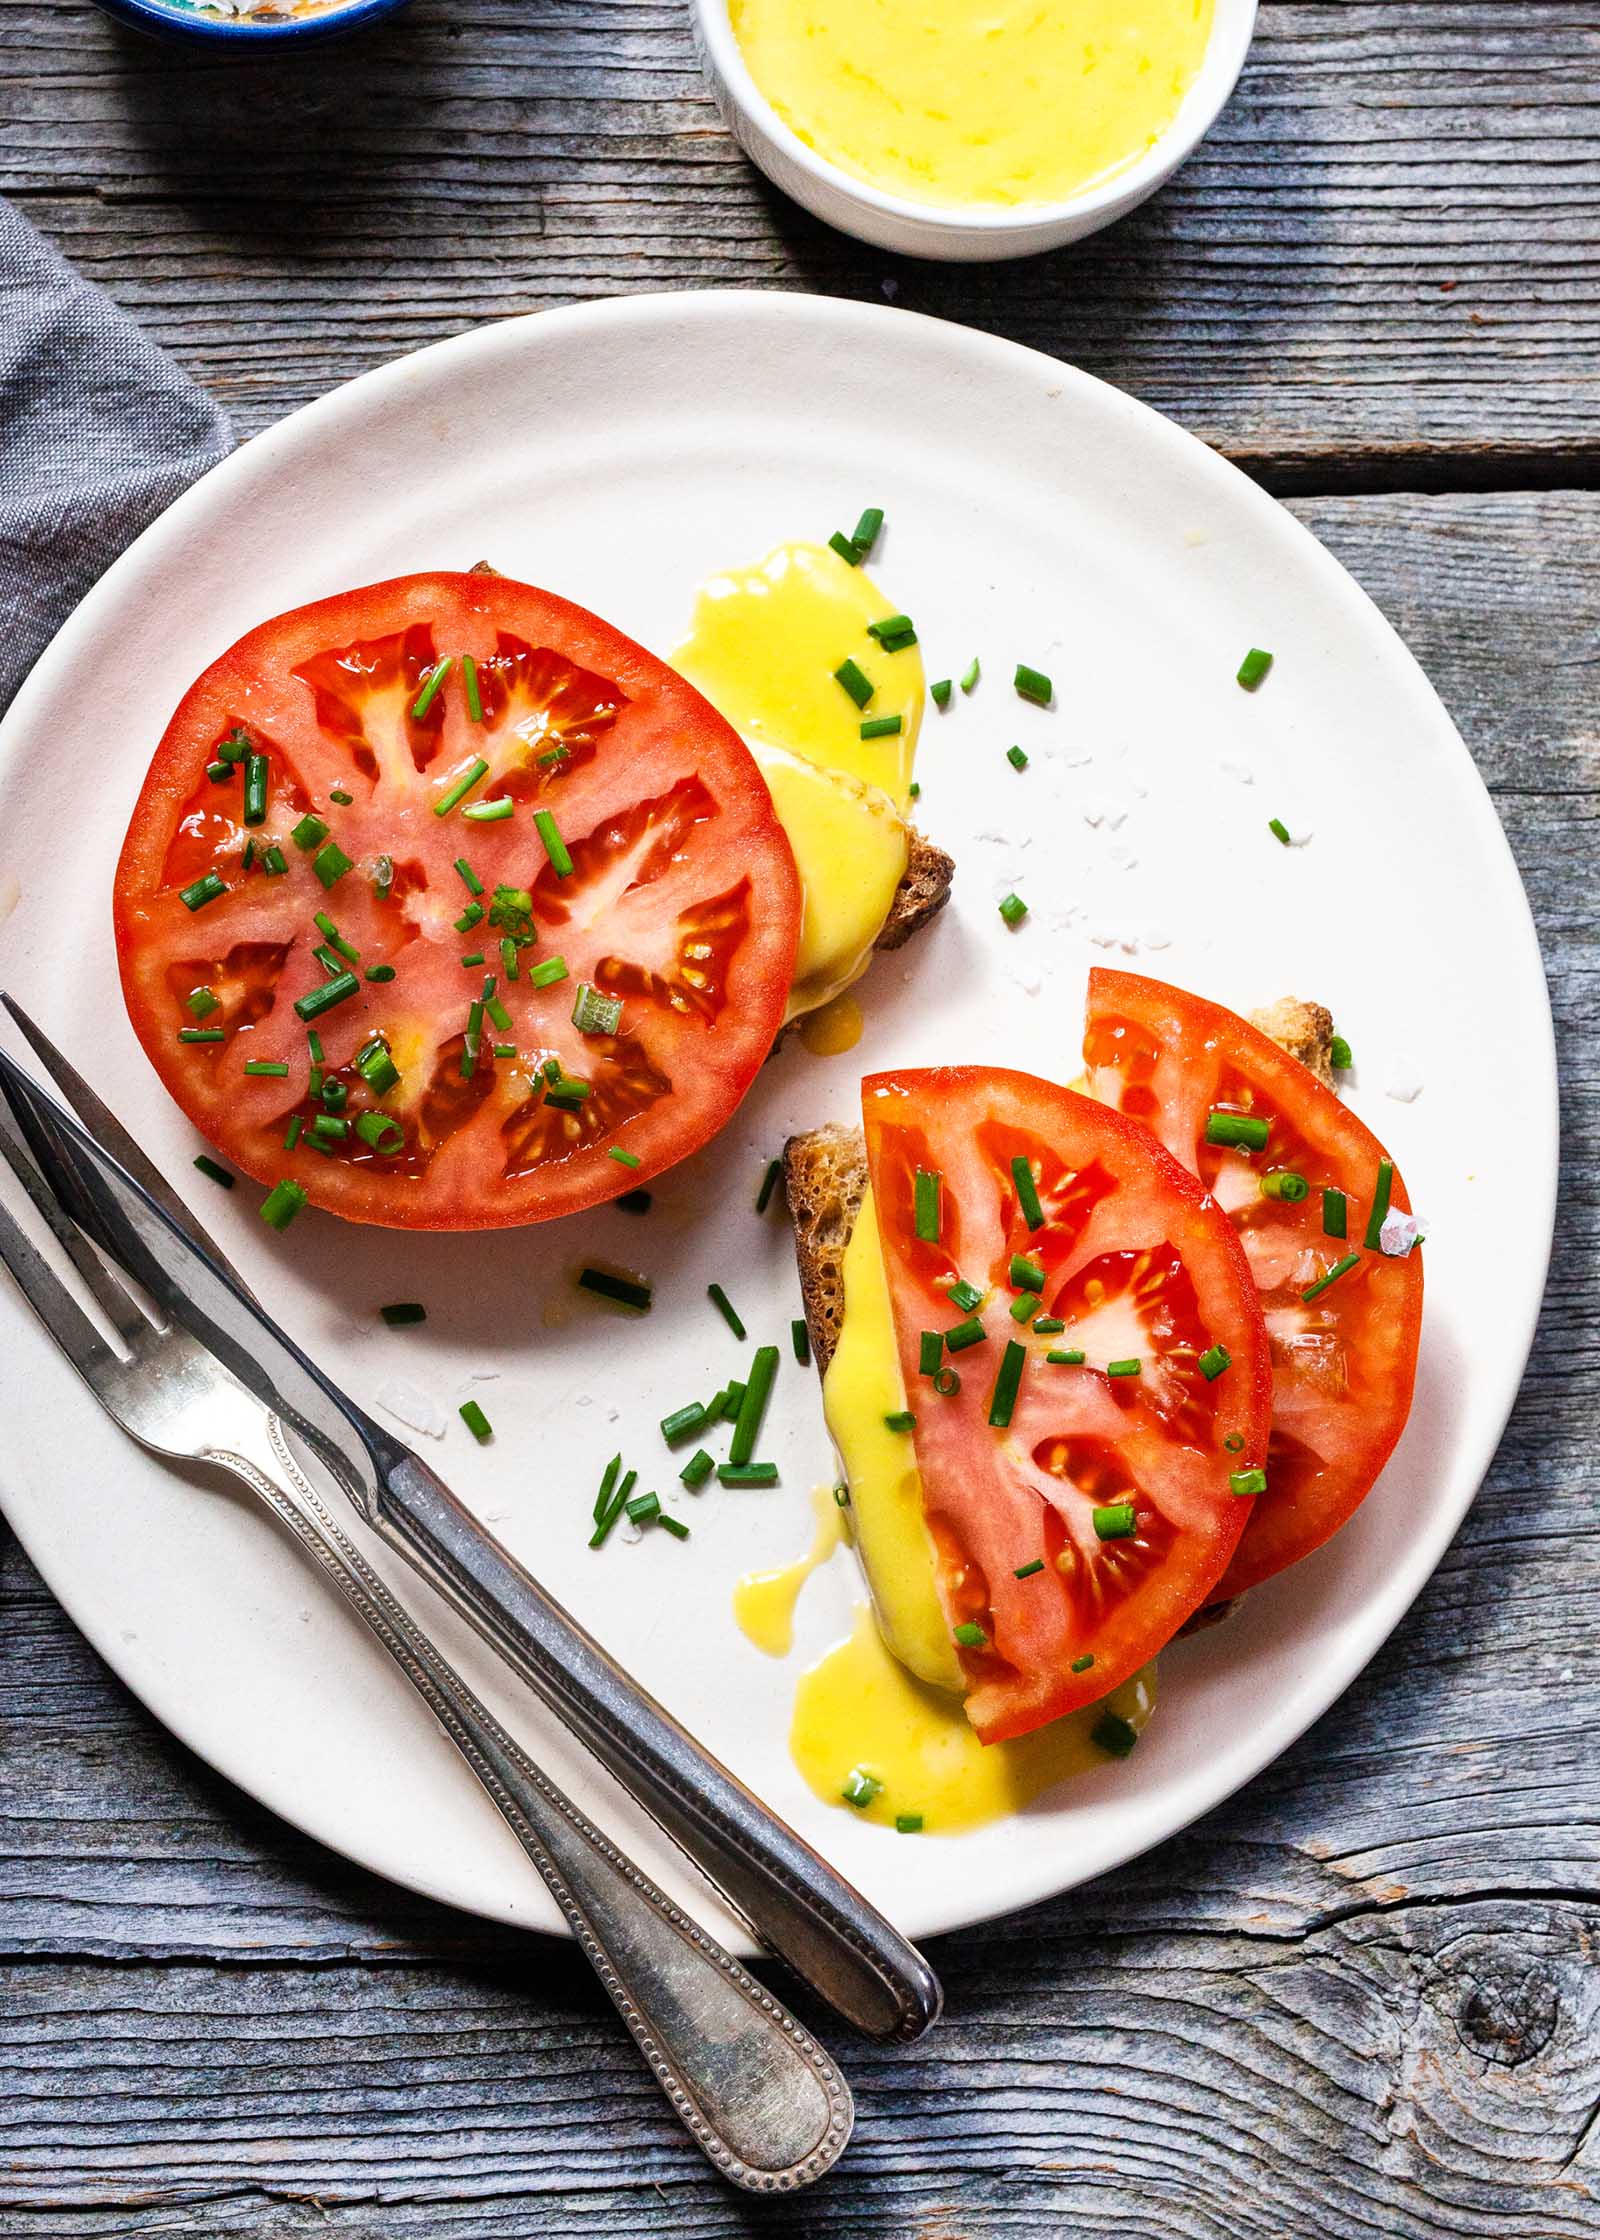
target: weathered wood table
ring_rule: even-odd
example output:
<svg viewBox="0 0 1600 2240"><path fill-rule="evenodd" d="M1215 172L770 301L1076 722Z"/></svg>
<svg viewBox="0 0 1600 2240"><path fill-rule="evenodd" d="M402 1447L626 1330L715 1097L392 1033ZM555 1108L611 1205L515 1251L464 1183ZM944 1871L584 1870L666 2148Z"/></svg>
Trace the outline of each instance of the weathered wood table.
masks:
<svg viewBox="0 0 1600 2240"><path fill-rule="evenodd" d="M218 393L247 434L347 376L474 321L615 292L718 284L882 296L1013 336L1085 365L1180 418L1286 498L1370 588L1435 678L1492 788L1538 912L1563 1048L1567 1171L1556 1260L1539 1345L1505 1445L1453 1552L1377 1664L1306 1740L1232 1803L1115 1879L936 1947L950 2017L912 2052L849 2051L862 2116L849 2159L815 2194L761 2207L725 2192L675 2128L580 1963L407 1899L301 1840L189 1758L109 1679L9 1544L0 1561L0 2234L470 2240L760 2232L1010 2240L1567 2240L1600 2233L1600 1649L1590 1583L1596 1548L1597 789L1600 785L1600 0L1266 0L1245 80L1216 133L1155 205L1074 252L972 272L895 261L824 232L766 190L729 144L697 74L679 0L423 0L381 32L295 62L219 63L124 36L82 4L0 0L0 187Z"/></svg>

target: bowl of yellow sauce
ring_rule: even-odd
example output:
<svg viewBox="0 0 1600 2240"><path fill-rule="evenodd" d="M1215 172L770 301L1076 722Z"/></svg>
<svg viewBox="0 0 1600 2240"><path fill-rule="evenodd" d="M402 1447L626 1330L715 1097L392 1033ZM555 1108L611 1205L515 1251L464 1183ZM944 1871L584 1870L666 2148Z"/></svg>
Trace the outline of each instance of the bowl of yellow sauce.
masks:
<svg viewBox="0 0 1600 2240"><path fill-rule="evenodd" d="M700 49L723 111L746 152L774 183L819 217L876 246L937 259L997 259L1056 247L1099 229L1144 201L1182 164L1221 111L1241 71L1255 22L1256 0L694 0Z"/></svg>

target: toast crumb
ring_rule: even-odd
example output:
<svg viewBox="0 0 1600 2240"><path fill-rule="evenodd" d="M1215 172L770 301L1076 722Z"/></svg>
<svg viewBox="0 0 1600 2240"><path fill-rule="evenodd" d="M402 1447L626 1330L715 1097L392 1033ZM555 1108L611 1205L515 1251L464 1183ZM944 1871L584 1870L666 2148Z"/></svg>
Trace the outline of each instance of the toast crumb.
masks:
<svg viewBox="0 0 1600 2240"><path fill-rule="evenodd" d="M1333 1087L1332 1049L1333 1021L1331 1012L1322 1005L1294 997L1286 997L1248 1014L1250 1023L1313 1073L1326 1087Z"/></svg>
<svg viewBox="0 0 1600 2240"><path fill-rule="evenodd" d="M898 948L942 910L949 897L955 869L954 859L915 829L910 828L908 863L873 948L887 952Z"/></svg>

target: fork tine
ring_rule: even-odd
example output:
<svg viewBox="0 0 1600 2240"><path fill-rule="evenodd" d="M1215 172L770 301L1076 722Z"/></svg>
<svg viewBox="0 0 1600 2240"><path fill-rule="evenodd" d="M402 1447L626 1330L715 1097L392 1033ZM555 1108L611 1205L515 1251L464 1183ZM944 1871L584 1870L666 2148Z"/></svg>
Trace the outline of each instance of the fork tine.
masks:
<svg viewBox="0 0 1600 2240"><path fill-rule="evenodd" d="M9 993L0 990L0 1002L87 1131L174 1221L213 1259L238 1277L216 1242L87 1082Z"/></svg>
<svg viewBox="0 0 1600 2240"><path fill-rule="evenodd" d="M5 1207L0 1204L0 1256L27 1301L85 1381L103 1398L102 1386L122 1365Z"/></svg>
<svg viewBox="0 0 1600 2240"><path fill-rule="evenodd" d="M34 1163L8 1119L0 1115L0 1152L120 1337L130 1344L149 1333L150 1322L131 1295L105 1266Z"/></svg>

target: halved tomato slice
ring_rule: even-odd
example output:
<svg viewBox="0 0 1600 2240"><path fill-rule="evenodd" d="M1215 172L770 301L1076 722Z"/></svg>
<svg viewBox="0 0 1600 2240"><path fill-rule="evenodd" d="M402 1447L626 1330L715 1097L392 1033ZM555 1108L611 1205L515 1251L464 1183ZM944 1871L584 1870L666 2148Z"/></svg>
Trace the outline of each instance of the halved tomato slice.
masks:
<svg viewBox="0 0 1600 2240"><path fill-rule="evenodd" d="M1226 1567L1250 1508L1230 1480L1263 1461L1271 1406L1266 1340L1245 1257L1227 1219L1148 1131L1076 1093L1017 1072L976 1066L881 1074L863 1081L865 1140L927 1520L937 1554L939 1594L967 1680L966 1713L985 1742L1022 1734L1107 1693L1149 1659L1205 1600Z"/></svg>
<svg viewBox="0 0 1600 2240"><path fill-rule="evenodd" d="M457 1230L537 1222L611 1197L693 1153L733 1111L782 1026L802 903L791 852L756 764L730 725L673 670L581 607L501 576L452 573L411 576L355 590L277 617L242 638L198 679L175 713L142 786L115 876L115 925L124 992L136 1033L167 1087L207 1138L259 1180L293 1177L325 1209L362 1222Z"/></svg>
<svg viewBox="0 0 1600 2240"><path fill-rule="evenodd" d="M1215 1003L1136 975L1098 968L1090 973L1084 1051L1092 1094L1146 1124L1206 1187L1237 1228L1260 1297L1271 1347L1274 1394L1266 1489L1254 1502L1237 1552L1216 1593L1221 1601L1263 1581L1321 1545L1349 1518L1371 1488L1404 1427L1411 1403L1421 1322L1423 1276L1420 1252L1390 1257L1377 1248L1384 1207L1410 1212L1405 1186L1377 1138L1307 1069L1247 1022ZM1230 1122L1252 1120L1261 1149L1207 1139L1242 1132Z"/></svg>

